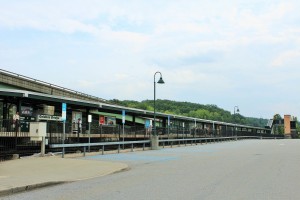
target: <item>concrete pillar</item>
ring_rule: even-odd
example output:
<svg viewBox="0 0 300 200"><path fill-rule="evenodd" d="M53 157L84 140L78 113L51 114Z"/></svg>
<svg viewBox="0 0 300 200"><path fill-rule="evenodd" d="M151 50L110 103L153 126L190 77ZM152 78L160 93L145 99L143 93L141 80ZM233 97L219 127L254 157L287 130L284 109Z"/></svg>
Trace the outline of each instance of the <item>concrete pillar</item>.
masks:
<svg viewBox="0 0 300 200"><path fill-rule="evenodd" d="M159 150L160 149L159 146L159 137L156 135L151 135L150 139L151 145L151 150Z"/></svg>
<svg viewBox="0 0 300 200"><path fill-rule="evenodd" d="M13 154L12 159L13 160L19 159L19 154Z"/></svg>
<svg viewBox="0 0 300 200"><path fill-rule="evenodd" d="M41 155L42 157L45 156L45 150L46 140L44 136L42 137L41 146Z"/></svg>

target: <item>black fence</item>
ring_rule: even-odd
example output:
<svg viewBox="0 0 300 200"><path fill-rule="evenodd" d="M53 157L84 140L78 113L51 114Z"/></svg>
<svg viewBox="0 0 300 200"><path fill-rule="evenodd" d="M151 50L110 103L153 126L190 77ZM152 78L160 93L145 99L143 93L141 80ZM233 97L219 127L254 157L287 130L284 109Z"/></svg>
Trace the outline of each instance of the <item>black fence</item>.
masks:
<svg viewBox="0 0 300 200"><path fill-rule="evenodd" d="M48 121L46 124L46 135L45 139L46 145L46 153L55 151L55 149L50 149L48 145L57 144L93 143L106 142L131 141L148 140L153 131L142 126L105 125L100 125L97 123L84 124L72 123L66 123L54 121ZM32 140L30 136L30 122L24 120L16 124L11 120L2 120L0 123L0 160L4 160L9 158L14 154L18 154L21 156L26 156L41 152L41 141ZM182 139L212 137L250 136L275 137L282 137L282 135L275 135L260 133L251 129L245 129L230 127L214 130L210 129L194 128L190 129L174 127L163 128L158 126L156 129L156 134L162 139ZM70 151L76 151L76 149L70 149ZM95 151L100 149L91 149Z"/></svg>

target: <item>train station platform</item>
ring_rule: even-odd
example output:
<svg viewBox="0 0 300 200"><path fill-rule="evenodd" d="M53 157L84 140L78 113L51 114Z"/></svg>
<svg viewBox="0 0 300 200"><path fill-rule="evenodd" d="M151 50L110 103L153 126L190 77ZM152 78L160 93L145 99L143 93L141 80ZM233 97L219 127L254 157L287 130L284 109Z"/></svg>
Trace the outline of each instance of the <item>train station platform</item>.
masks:
<svg viewBox="0 0 300 200"><path fill-rule="evenodd" d="M62 157L51 155L53 156L41 157L30 157L2 162L0 162L0 197L15 193L29 190L47 186L70 182L87 179L103 176L127 169L128 165L122 163L93 160L87 160L72 158L60 158Z"/></svg>

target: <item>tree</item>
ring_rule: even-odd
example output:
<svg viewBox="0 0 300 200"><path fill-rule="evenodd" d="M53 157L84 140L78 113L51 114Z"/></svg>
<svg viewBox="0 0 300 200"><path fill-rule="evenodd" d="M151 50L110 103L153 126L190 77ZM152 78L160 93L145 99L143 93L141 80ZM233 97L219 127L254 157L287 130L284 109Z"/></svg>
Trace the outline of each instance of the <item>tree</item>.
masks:
<svg viewBox="0 0 300 200"><path fill-rule="evenodd" d="M281 120L282 118L280 114L275 114L273 118L273 120Z"/></svg>
<svg viewBox="0 0 300 200"><path fill-rule="evenodd" d="M206 119L234 123L263 127L267 124L268 119L245 117L236 112L236 115L232 115L230 111L227 111L213 104L205 105L195 103L187 102L181 102L166 100L156 99L156 111L168 114L180 115L189 117L193 117L202 119ZM111 103L127 107L137 108L140 109L153 111L153 100L145 100L140 102L131 100L126 100L122 101L115 99L109 101ZM281 119L281 117L278 113L275 117Z"/></svg>

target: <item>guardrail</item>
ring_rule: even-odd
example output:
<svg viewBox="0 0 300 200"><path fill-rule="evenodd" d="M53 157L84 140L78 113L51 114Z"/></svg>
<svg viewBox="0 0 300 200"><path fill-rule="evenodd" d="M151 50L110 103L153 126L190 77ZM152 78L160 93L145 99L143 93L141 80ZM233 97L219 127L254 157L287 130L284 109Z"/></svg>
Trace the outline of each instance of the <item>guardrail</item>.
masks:
<svg viewBox="0 0 300 200"><path fill-rule="evenodd" d="M65 148L76 147L83 147L83 154L85 157L86 153L86 148L88 147L90 152L90 147L95 146L101 146L102 148L102 155L104 155L105 147L106 146L118 146L118 153L120 153L120 149L122 144L124 150L124 145L131 145L131 150L133 153L134 145L135 144L143 144L143 150L145 150L145 146L146 144L150 144L150 140L142 140L140 141L132 141L108 142L92 143L88 143L66 144L52 144L48 146L51 148L62 148L62 156L64 159L65 152ZM283 139L283 137L271 137L251 136L233 136L229 137L216 137L198 138L176 139L165 139L159 140L159 143L162 143L164 149L166 143L167 143L172 147L174 142L176 143L180 146L182 141L182 144L186 145L189 141L191 145L195 144L202 143L202 141L205 141L205 143L217 142L229 140L250 139Z"/></svg>
<svg viewBox="0 0 300 200"><path fill-rule="evenodd" d="M111 146L118 145L118 152L119 154L121 145L131 144L131 150L133 151L134 146L132 145L137 144L143 144L143 151L145 148L145 144L148 143L150 144L150 140L143 140L139 141L134 141L116 142L110 142L92 143L86 143L68 144L53 144L48 146L51 148L63 148L62 155L63 158L65 153L65 148L72 147L83 147L84 157L86 153L86 147L90 148L92 146L102 146L102 155L104 154L105 146Z"/></svg>
<svg viewBox="0 0 300 200"><path fill-rule="evenodd" d="M0 69L0 73L7 75L9 75L17 78L34 82L42 85L47 86L51 88L59 89L59 90L71 93L77 95L83 96L89 98L102 102L106 102L107 104L107 100L91 95L87 94L81 92L66 88L53 84L48 83L37 79L32 78L19 74L12 72L6 70Z"/></svg>
<svg viewBox="0 0 300 200"><path fill-rule="evenodd" d="M284 139L284 137L271 137L253 136L231 136L229 137L213 137L199 138L195 138L177 139L167 139L159 140L160 143L169 142L179 142L183 141L188 142L186 141L191 141L191 143L197 143L198 140L200 142L201 140L210 141L216 142L216 141L232 139L236 140L241 139Z"/></svg>

